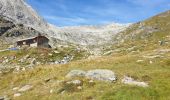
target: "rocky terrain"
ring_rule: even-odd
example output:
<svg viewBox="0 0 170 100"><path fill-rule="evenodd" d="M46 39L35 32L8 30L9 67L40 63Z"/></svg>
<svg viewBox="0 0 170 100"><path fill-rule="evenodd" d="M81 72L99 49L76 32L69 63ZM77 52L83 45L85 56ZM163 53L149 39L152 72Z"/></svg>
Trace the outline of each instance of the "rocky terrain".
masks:
<svg viewBox="0 0 170 100"><path fill-rule="evenodd" d="M0 47L0 72L0 99L5 100L13 99L16 100L35 100L39 99L46 100L103 100L160 100L170 100L170 87L170 30L170 11L165 12L140 22L132 24L124 24L124 25L115 23L110 25L90 26L57 27L47 23L28 5L22 0L0 0L0 11L1 15L0 20ZM51 44L54 48L50 49L46 48L37 48L25 47L13 49L9 48L9 45L19 39L36 35L40 33L46 36L51 40Z"/></svg>
<svg viewBox="0 0 170 100"><path fill-rule="evenodd" d="M114 23L109 25L97 26L86 26L66 27L57 27L46 22L27 4L26 3L25 1L21 0L1 0L0 3L0 15L5 18L11 21L15 24L22 24L26 27L30 27L34 29L44 35L51 39L51 46L54 47L59 44L63 44L63 41L65 45L71 43L77 45L86 45L84 46L93 45L104 45L105 43L109 43L113 42L111 38L115 36L115 34L125 29L130 25L128 24L118 24ZM26 34L32 35L32 31L30 34L30 32ZM57 44L56 43L57 40Z"/></svg>

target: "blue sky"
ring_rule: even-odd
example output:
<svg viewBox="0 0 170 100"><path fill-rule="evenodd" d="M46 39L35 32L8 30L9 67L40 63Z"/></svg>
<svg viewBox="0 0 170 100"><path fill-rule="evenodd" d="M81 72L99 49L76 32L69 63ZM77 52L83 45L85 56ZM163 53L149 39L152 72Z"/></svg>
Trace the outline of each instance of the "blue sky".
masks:
<svg viewBox="0 0 170 100"><path fill-rule="evenodd" d="M86 25L91 25L106 24L114 22L121 23L132 23L140 21L148 18L152 16L170 9L170 0L26 0L28 4L30 4L43 18L49 22L49 23L54 24L57 26L65 26Z"/></svg>

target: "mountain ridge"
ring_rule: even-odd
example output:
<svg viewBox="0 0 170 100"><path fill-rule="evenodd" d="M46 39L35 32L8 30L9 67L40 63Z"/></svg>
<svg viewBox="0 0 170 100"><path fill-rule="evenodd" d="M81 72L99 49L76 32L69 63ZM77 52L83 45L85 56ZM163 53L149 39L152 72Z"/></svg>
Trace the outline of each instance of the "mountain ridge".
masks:
<svg viewBox="0 0 170 100"><path fill-rule="evenodd" d="M97 44L102 45L106 43L111 42L111 38L109 38L115 36L113 35L121 31L127 27L129 26L127 25L113 24L111 25L115 26L109 29L110 34L104 34L109 32L106 31L104 30L108 28L108 25L102 27L104 29L99 31L105 31L103 32L96 31L98 30L97 28L95 32L95 27L97 26L85 26L77 27L79 26L73 27L65 27L61 28L50 24L45 21L40 17L34 9L23 0L1 0L0 3L0 14L7 17L11 19L16 23L19 24L23 24L26 26L34 28L36 30L46 36L51 40L50 43L52 46L53 47L57 46L54 40L59 40L65 42L65 44L67 44L71 43L77 45L81 45L86 46L91 45L95 45ZM111 29L113 29L114 30L110 32ZM86 30L90 30L88 31L86 33ZM80 31L81 28L83 30ZM94 33L93 35L93 31L94 29ZM92 27L92 30L89 29L91 29Z"/></svg>

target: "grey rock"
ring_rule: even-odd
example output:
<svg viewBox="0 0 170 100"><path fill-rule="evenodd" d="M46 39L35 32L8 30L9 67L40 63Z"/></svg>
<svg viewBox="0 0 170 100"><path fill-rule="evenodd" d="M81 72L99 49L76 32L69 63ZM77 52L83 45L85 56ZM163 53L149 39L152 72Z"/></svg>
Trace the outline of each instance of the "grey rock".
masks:
<svg viewBox="0 0 170 100"><path fill-rule="evenodd" d="M12 56L11 55L10 60L15 60L16 58L16 56Z"/></svg>
<svg viewBox="0 0 170 100"><path fill-rule="evenodd" d="M91 70L87 72L85 76L88 78L95 80L105 81L112 82L116 81L116 78L115 73L110 70L104 69L94 69L96 70Z"/></svg>
<svg viewBox="0 0 170 100"><path fill-rule="evenodd" d="M122 79L122 82L123 84L134 85L142 87L148 87L148 83L142 82L137 81L130 77L126 76Z"/></svg>
<svg viewBox="0 0 170 100"><path fill-rule="evenodd" d="M112 82L116 81L116 77L114 73L115 72L110 71L112 70L102 69L96 69L94 70L90 70L87 72L86 72L82 70L73 70L69 72L66 76L67 78L80 77L84 77L89 78L95 80L104 81L108 82Z"/></svg>
<svg viewBox="0 0 170 100"><path fill-rule="evenodd" d="M73 70L69 72L66 76L67 78L78 77L84 77L86 73L85 71L81 70Z"/></svg>

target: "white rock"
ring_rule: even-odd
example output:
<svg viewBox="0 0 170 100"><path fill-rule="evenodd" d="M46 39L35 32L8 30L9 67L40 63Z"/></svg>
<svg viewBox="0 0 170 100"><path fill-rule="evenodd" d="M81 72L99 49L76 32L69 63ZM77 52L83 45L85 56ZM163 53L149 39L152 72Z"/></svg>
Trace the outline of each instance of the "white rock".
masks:
<svg viewBox="0 0 170 100"><path fill-rule="evenodd" d="M136 81L132 78L127 76L125 76L122 80L122 82L123 84L134 85L142 87L148 87L148 83Z"/></svg>
<svg viewBox="0 0 170 100"><path fill-rule="evenodd" d="M2 62L3 63L8 63L9 61L9 59L7 59Z"/></svg>
<svg viewBox="0 0 170 100"><path fill-rule="evenodd" d="M71 84L71 83L76 85L80 85L82 82L79 80L75 80L67 82L67 84Z"/></svg>
<svg viewBox="0 0 170 100"><path fill-rule="evenodd" d="M54 55L50 53L47 55L51 56Z"/></svg>
<svg viewBox="0 0 170 100"><path fill-rule="evenodd" d="M29 58L31 56L27 54L24 58L25 60Z"/></svg>
<svg viewBox="0 0 170 100"><path fill-rule="evenodd" d="M84 89L80 86L78 86L77 89L81 90Z"/></svg>
<svg viewBox="0 0 170 100"><path fill-rule="evenodd" d="M58 51L54 51L54 53L59 54L57 53L61 53Z"/></svg>
<svg viewBox="0 0 170 100"><path fill-rule="evenodd" d="M22 67L22 71L25 71L26 70L25 67Z"/></svg>
<svg viewBox="0 0 170 100"><path fill-rule="evenodd" d="M24 92L29 90L34 87L30 85L26 85L24 86L17 91L22 92Z"/></svg>
<svg viewBox="0 0 170 100"><path fill-rule="evenodd" d="M14 91L19 89L19 87L14 87L13 90Z"/></svg>
<svg viewBox="0 0 170 100"><path fill-rule="evenodd" d="M20 71L20 66L16 66L15 70L18 71Z"/></svg>
<svg viewBox="0 0 170 100"><path fill-rule="evenodd" d="M139 62L137 63L142 62L145 60L138 60L135 62Z"/></svg>
<svg viewBox="0 0 170 100"><path fill-rule="evenodd" d="M18 93L14 94L14 97L18 97L21 96L21 93Z"/></svg>
<svg viewBox="0 0 170 100"><path fill-rule="evenodd" d="M153 64L153 61L149 61L150 64Z"/></svg>
<svg viewBox="0 0 170 100"><path fill-rule="evenodd" d="M92 80L90 80L89 83L94 83L94 81Z"/></svg>
<svg viewBox="0 0 170 100"><path fill-rule="evenodd" d="M159 58L163 58L163 56L159 55L149 55L145 56L142 57L150 59Z"/></svg>
<svg viewBox="0 0 170 100"><path fill-rule="evenodd" d="M53 93L53 89L52 90L51 88L50 93Z"/></svg>

